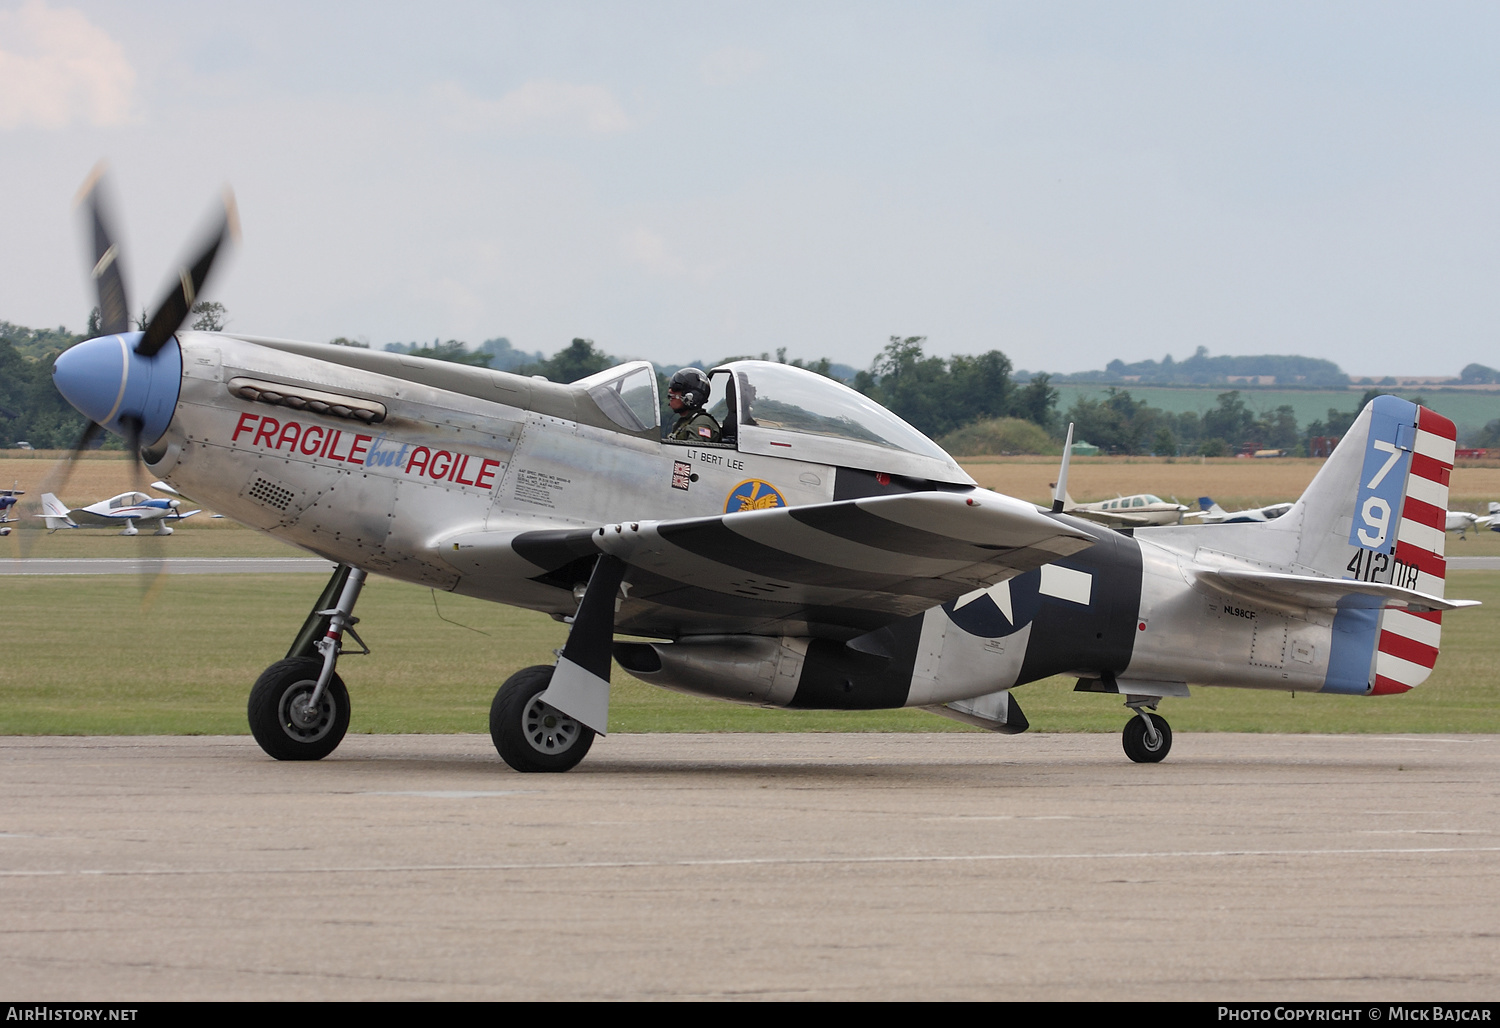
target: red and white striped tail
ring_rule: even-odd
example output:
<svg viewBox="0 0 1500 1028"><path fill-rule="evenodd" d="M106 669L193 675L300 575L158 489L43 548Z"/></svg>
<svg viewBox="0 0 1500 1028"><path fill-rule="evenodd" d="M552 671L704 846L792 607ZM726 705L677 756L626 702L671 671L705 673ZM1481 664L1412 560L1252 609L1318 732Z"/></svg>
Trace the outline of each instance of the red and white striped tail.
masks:
<svg viewBox="0 0 1500 1028"><path fill-rule="evenodd" d="M1443 596L1446 564L1444 551L1449 485L1456 445L1455 423L1424 407L1419 407L1413 452L1394 552L1395 560L1415 570L1415 580L1408 584L1418 591L1437 596ZM1372 695L1404 692L1424 682L1434 668L1439 648L1441 612L1415 613L1404 609L1386 608L1382 613Z"/></svg>

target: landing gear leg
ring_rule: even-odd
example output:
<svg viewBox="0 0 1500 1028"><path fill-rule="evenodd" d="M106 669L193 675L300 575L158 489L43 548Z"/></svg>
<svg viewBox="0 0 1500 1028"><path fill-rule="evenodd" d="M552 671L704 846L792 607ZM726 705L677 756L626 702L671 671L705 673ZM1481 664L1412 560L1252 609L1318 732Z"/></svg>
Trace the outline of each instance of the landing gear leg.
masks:
<svg viewBox="0 0 1500 1028"><path fill-rule="evenodd" d="M367 575L364 571L342 564L336 570L285 658L265 670L251 690L247 712L252 733L264 751L279 760L318 760L335 750L346 733L349 721L348 691L335 671L345 632L352 637L366 654L370 652L353 628L358 620L351 614Z"/></svg>
<svg viewBox="0 0 1500 1028"><path fill-rule="evenodd" d="M586 755L595 734L604 734L607 728L614 619L626 565L608 554L599 556L572 623L568 639L554 668L534 667L517 672L500 688L493 702L490 722L492 738L499 753L508 765L520 772L556 772L570 770Z"/></svg>
<svg viewBox="0 0 1500 1028"><path fill-rule="evenodd" d="M1125 752L1132 761L1140 763L1159 762L1169 753L1172 742L1172 732L1166 719L1155 713L1158 697L1128 696L1126 705L1137 713L1125 726L1122 741Z"/></svg>

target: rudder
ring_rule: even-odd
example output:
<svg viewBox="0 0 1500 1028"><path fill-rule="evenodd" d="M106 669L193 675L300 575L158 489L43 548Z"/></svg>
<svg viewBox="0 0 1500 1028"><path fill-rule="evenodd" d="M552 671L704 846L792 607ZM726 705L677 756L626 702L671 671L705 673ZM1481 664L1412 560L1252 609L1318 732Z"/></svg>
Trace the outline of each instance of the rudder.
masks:
<svg viewBox="0 0 1500 1028"><path fill-rule="evenodd" d="M68 517L68 508L53 494L48 492L43 494L41 498L43 515L46 521L47 528L54 531L60 529L72 527Z"/></svg>
<svg viewBox="0 0 1500 1028"><path fill-rule="evenodd" d="M1386 395L1372 399L1290 512L1267 526L1274 532L1296 532L1294 572L1322 577L1388 583L1441 598L1445 586L1444 531L1456 433L1453 422L1408 400ZM1368 596L1347 596L1335 614L1328 671L1323 691L1364 695L1403 692L1425 680L1436 661L1441 613L1409 611Z"/></svg>
<svg viewBox="0 0 1500 1028"><path fill-rule="evenodd" d="M1431 595L1442 596L1446 580L1445 530L1450 478L1455 454L1456 432L1452 421L1424 407L1417 407L1416 430L1393 556L1396 568L1409 580L1396 582ZM1377 695L1404 692L1426 680L1435 664L1439 647L1441 611L1419 612L1390 607L1382 612L1371 694Z"/></svg>

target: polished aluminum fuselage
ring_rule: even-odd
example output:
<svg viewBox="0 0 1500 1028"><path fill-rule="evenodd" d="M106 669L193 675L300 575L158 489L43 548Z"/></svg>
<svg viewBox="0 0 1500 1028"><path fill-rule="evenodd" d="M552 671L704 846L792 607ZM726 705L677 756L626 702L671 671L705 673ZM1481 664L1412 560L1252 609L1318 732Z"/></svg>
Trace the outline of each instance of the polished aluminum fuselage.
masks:
<svg viewBox="0 0 1500 1028"><path fill-rule="evenodd" d="M508 541L529 534L718 516L766 502L792 507L833 501L839 465L803 458L785 440L786 456L665 442L655 426L631 432L611 423L578 389L491 371L346 348L181 332L182 385L170 426L148 452L152 470L185 494L234 519L323 557L410 582L568 617L577 608L579 589L524 558ZM1049 675L1071 674L1108 691L1140 696L1185 695L1189 684L1316 691L1327 687L1337 625L1333 610L1235 593L1208 572L1227 567L1335 577L1347 558L1350 519L1299 507L1269 524L1149 528L1127 536L1055 514L1096 536L1091 549L915 616L903 631L901 680L893 705L926 706L988 696ZM808 705L806 662L821 659L831 682L864 659L855 650L825 659L817 655L831 640L786 626L778 634L707 635L663 629L661 685L745 702ZM1325 481L1326 495L1347 495L1360 473L1355 461L1349 482ZM1006 503L1017 502L950 478L947 486Z"/></svg>

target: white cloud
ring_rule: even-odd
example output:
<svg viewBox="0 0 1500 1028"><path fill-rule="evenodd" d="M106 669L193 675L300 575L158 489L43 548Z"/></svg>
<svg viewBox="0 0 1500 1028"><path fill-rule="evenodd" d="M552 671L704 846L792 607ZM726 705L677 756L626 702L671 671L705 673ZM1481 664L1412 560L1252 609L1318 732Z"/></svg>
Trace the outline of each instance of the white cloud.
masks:
<svg viewBox="0 0 1500 1028"><path fill-rule="evenodd" d="M664 237L645 228L638 228L626 235L623 241L623 251L628 260L642 267L652 274L667 277L678 277L686 271L686 267L669 249Z"/></svg>
<svg viewBox="0 0 1500 1028"><path fill-rule="evenodd" d="M717 276L724 264L722 259L706 263L701 261L690 264L678 254L665 236L644 227L637 227L621 236L621 253L626 261L642 269L650 276L661 279L683 279L700 284L707 283Z"/></svg>
<svg viewBox="0 0 1500 1028"><path fill-rule="evenodd" d="M750 77L765 64L765 55L758 51L741 47L729 47L715 51L704 58L700 64L700 72L705 83L711 86L726 86L735 84Z"/></svg>
<svg viewBox="0 0 1500 1028"><path fill-rule="evenodd" d="M600 86L579 84L549 79L536 79L525 83L495 100L477 98L451 80L439 84L433 89L434 97L446 108L445 119L450 127L470 131L496 130L515 133L550 132L584 135L604 135L622 132L632 128L632 123L624 108L610 91Z"/></svg>
<svg viewBox="0 0 1500 1028"><path fill-rule="evenodd" d="M30 0L18 10L0 12L0 129L32 126L58 130L80 120L95 126L121 125L129 120L136 76L120 45L77 10L48 8L41 0Z"/></svg>

